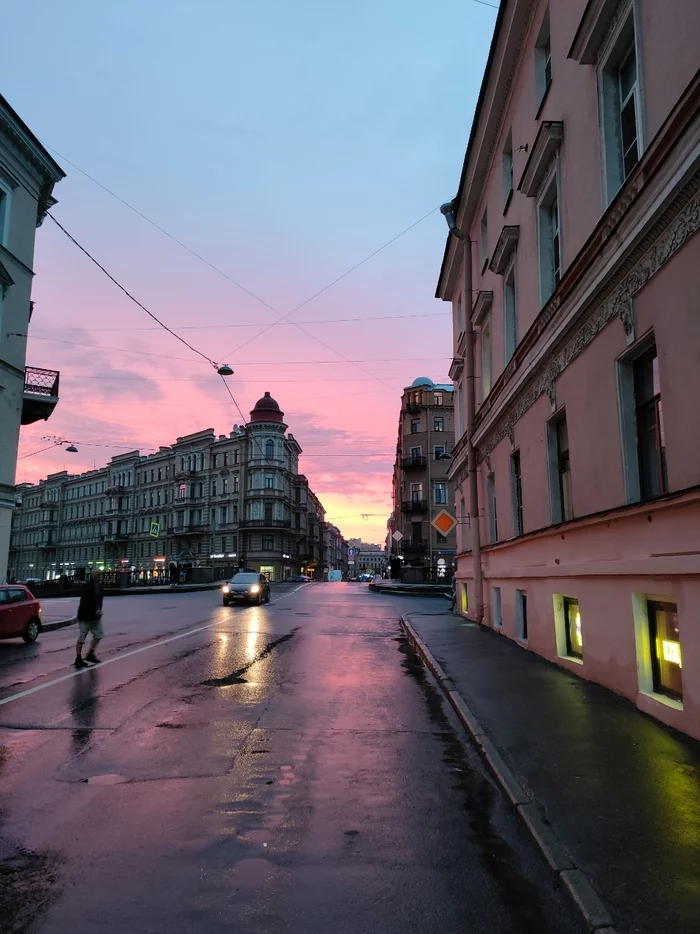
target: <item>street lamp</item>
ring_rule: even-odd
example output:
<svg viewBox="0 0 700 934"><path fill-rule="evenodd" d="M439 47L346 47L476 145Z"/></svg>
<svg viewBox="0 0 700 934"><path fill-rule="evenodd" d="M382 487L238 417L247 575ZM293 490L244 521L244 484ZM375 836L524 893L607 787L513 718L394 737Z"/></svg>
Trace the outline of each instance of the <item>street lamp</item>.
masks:
<svg viewBox="0 0 700 934"><path fill-rule="evenodd" d="M65 450L69 453L78 453L78 449L77 448L74 444L70 444Z"/></svg>
<svg viewBox="0 0 700 934"><path fill-rule="evenodd" d="M224 363L219 366L217 370L218 375L223 376L231 376L234 374L234 370L229 365Z"/></svg>

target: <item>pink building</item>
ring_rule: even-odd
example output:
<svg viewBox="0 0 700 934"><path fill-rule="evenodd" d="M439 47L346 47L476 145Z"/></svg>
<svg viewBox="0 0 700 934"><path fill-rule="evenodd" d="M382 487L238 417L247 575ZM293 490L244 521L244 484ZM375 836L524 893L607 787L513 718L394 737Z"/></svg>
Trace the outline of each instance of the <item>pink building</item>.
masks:
<svg viewBox="0 0 700 934"><path fill-rule="evenodd" d="M700 2L679 0L671 6L649 0L502 0L456 198L442 209L451 227L436 294L453 305L457 439L449 474L456 484L459 605L463 612L574 673L613 689L659 719L700 739L700 445L700 235Z"/></svg>

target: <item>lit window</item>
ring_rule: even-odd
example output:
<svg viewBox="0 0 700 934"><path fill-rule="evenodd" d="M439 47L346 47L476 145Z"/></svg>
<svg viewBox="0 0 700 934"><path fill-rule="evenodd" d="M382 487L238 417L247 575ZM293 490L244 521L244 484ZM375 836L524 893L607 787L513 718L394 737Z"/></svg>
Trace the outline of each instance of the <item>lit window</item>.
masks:
<svg viewBox="0 0 700 934"><path fill-rule="evenodd" d="M434 416L434 432L442 432L445 430L444 423L444 416Z"/></svg>
<svg viewBox="0 0 700 934"><path fill-rule="evenodd" d="M575 598L565 597L563 599L566 646L566 651L567 655L577 658L582 658L583 654L583 646L580 608L578 602Z"/></svg>
<svg viewBox="0 0 700 934"><path fill-rule="evenodd" d="M682 698L682 661L679 629L676 604L649 600L647 605L652 662L653 685L656 692L666 694L675 698Z"/></svg>
<svg viewBox="0 0 700 934"><path fill-rule="evenodd" d="M434 399L434 404L437 406L443 406L443 391L434 391L433 395Z"/></svg>
<svg viewBox="0 0 700 934"><path fill-rule="evenodd" d="M178 493L179 499L186 499L187 488L186 484L180 484L178 489ZM145 494L144 496L144 507L145 505Z"/></svg>

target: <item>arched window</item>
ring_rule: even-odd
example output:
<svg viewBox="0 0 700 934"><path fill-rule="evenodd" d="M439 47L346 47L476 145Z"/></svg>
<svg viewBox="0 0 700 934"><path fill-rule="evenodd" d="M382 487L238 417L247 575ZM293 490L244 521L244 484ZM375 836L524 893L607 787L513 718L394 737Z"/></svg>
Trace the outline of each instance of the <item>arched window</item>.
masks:
<svg viewBox="0 0 700 934"><path fill-rule="evenodd" d="M265 456L268 460L274 458L275 454L275 445L273 439L268 439L265 444Z"/></svg>

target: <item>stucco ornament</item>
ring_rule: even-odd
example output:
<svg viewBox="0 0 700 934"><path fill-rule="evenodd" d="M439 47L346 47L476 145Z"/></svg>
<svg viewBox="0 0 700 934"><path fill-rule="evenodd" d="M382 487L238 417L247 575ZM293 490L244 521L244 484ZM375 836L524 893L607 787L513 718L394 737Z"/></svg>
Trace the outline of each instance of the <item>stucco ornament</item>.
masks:
<svg viewBox="0 0 700 934"><path fill-rule="evenodd" d="M564 345L542 366L534 372L531 379L506 413L501 416L479 445L477 458L479 462L485 461L497 445L514 430L515 424L543 393L547 393L552 404L556 404L555 379L585 348L603 327L615 317L619 317L629 342L634 339L634 296L658 271L700 228L700 172L692 180L641 243L642 255L637 250L632 256L632 268L622 268L619 275L606 286L602 299L598 304L592 303L589 315ZM552 311L548 321L555 315Z"/></svg>

